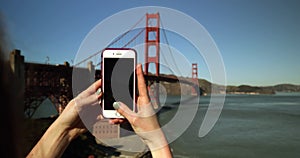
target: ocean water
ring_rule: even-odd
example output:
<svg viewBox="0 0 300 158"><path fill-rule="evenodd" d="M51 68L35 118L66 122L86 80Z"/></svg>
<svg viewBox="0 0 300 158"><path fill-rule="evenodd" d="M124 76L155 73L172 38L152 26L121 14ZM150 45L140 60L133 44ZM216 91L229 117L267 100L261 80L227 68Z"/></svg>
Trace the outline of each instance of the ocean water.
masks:
<svg viewBox="0 0 300 158"><path fill-rule="evenodd" d="M179 158L183 157L220 158L255 158L259 157L268 158L300 158L300 93L279 93L275 95L227 95L224 106L218 121L209 133L202 138L198 137L199 129L210 101L210 96L201 97L199 106L197 113L190 126L174 141L170 143L174 156ZM168 97L166 104L169 108L160 114L159 118L163 126L169 122L175 115L178 111L174 102L179 101L180 97ZM185 108L181 108L181 110L189 110L189 104L187 103Z"/></svg>

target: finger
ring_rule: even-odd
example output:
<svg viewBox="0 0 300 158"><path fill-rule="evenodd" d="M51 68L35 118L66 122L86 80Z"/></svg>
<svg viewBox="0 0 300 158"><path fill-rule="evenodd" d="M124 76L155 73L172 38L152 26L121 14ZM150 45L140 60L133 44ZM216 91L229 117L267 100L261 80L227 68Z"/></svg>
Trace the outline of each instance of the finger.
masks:
<svg viewBox="0 0 300 158"><path fill-rule="evenodd" d="M79 107L83 107L83 106L99 104L99 98L101 98L103 94L101 91L99 95L94 93L94 94L85 97L81 96L76 97L76 103Z"/></svg>
<svg viewBox="0 0 300 158"><path fill-rule="evenodd" d="M96 119L99 120L105 119L104 118L102 114L101 114L99 114Z"/></svg>
<svg viewBox="0 0 300 158"><path fill-rule="evenodd" d="M121 102L115 102L114 101L113 106L117 111L118 112L123 116L131 123L133 123L137 116L137 114L130 109L129 110L128 106Z"/></svg>
<svg viewBox="0 0 300 158"><path fill-rule="evenodd" d="M142 66L143 65L139 64L137 66L137 72L136 70L137 75L138 83L139 96L142 97L146 97L148 98L147 88L145 82L144 75L142 70Z"/></svg>
<svg viewBox="0 0 300 158"><path fill-rule="evenodd" d="M124 119L117 118L115 119L110 119L109 122L111 124L120 124L124 122Z"/></svg>
<svg viewBox="0 0 300 158"><path fill-rule="evenodd" d="M98 80L91 85L85 90L83 91L81 95L82 97L86 97L92 94L97 93L95 92L99 89L97 88L101 88L102 82L100 78L99 80Z"/></svg>

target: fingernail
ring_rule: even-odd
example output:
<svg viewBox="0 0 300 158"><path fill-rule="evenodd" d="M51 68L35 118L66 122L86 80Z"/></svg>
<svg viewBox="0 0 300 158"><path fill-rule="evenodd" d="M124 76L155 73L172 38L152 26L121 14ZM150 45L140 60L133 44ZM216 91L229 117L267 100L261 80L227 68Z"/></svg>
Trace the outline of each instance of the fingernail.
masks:
<svg viewBox="0 0 300 158"><path fill-rule="evenodd" d="M96 92L97 95L100 95L102 91L101 88L98 88Z"/></svg>
<svg viewBox="0 0 300 158"><path fill-rule="evenodd" d="M115 110L119 109L120 105L120 103L118 102L114 102L113 105L114 109L117 109Z"/></svg>

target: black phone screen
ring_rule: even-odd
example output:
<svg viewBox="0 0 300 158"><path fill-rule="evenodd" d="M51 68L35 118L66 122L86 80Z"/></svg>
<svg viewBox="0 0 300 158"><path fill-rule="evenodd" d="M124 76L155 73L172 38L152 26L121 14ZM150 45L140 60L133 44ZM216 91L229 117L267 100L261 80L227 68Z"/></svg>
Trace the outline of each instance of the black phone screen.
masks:
<svg viewBox="0 0 300 158"><path fill-rule="evenodd" d="M126 104L129 108L133 110L133 106L134 102L133 98L134 92L133 93L134 87L134 70L135 72L134 63L134 59L132 58L104 58L104 67L104 84L103 82L104 90L104 110L115 110L112 105L116 101L120 101Z"/></svg>

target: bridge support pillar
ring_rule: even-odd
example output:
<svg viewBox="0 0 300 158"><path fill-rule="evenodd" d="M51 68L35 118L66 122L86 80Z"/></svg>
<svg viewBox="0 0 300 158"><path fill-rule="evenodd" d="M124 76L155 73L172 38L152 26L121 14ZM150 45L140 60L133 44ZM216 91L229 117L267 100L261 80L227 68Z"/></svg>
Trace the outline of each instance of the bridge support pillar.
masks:
<svg viewBox="0 0 300 158"><path fill-rule="evenodd" d="M24 106L25 106L24 102L25 84L25 71L24 56L22 55L20 50L14 49L14 50L10 52L9 60L10 64L10 67L15 79L15 81L18 83L14 83L14 87L18 98L18 106L22 106L17 108L20 109L21 109L23 114Z"/></svg>
<svg viewBox="0 0 300 158"><path fill-rule="evenodd" d="M195 89L200 86L197 85L199 85L198 80L198 68L197 63L192 63L192 81L196 86L193 87L192 90L191 94L193 95L197 95L199 90L200 89Z"/></svg>
<svg viewBox="0 0 300 158"><path fill-rule="evenodd" d="M145 64L144 71L145 75L148 75L149 67L149 63L154 63L155 65L155 71L156 69L155 75L158 77L160 73L159 64L160 43L160 18L159 13L154 13L156 14L146 14L146 22L145 49ZM149 87L150 85L148 84L152 105L157 109L159 104L160 104L159 99L159 84L158 86L159 81L154 81L157 83L153 83L153 88ZM150 49L150 48L154 48L155 49ZM151 50L152 52L149 51Z"/></svg>

